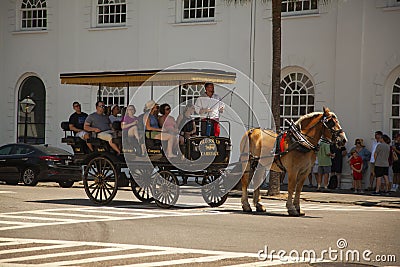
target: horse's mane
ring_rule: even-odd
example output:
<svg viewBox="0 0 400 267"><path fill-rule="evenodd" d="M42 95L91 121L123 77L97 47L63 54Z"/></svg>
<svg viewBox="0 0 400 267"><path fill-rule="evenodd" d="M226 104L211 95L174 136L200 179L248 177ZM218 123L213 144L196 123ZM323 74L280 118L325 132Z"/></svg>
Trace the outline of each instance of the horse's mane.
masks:
<svg viewBox="0 0 400 267"><path fill-rule="evenodd" d="M308 114L307 114L300 117L295 123L295 125L301 125L302 121L307 119L312 118L316 116L321 115L324 113L322 112L313 112ZM335 117L337 118L335 114L336 113L330 112L329 113L330 115Z"/></svg>

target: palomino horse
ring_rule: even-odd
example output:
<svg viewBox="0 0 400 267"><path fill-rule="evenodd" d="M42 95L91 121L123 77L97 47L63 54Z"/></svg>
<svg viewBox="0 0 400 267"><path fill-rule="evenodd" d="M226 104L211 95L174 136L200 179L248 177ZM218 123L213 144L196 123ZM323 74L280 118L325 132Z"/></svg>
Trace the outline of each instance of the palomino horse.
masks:
<svg viewBox="0 0 400 267"><path fill-rule="evenodd" d="M300 209L300 194L305 180L311 170L316 158L316 151L318 151L318 142L322 137L334 143L347 141L345 134L342 130L336 115L327 108L323 108L323 112L315 112L302 116L298 121L291 125L290 129L278 136L274 131L256 128L248 130L242 138L240 146L242 167L244 171L241 179L242 189L242 196L241 200L243 211L247 212L251 212L251 208L248 200L247 189L254 173L253 181L256 187L253 196L253 203L258 211L265 212L265 208L261 203L260 188L261 182L265 177L266 170L270 167L272 171L281 172L287 172L288 176L288 196L286 205L289 215L294 216L305 215ZM295 191L295 196L293 201L293 194Z"/></svg>

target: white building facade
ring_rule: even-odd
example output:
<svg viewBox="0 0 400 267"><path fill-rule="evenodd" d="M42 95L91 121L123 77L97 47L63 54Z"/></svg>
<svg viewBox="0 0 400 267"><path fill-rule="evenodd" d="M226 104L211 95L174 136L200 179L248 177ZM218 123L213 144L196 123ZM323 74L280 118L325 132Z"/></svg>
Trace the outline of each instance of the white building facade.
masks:
<svg viewBox="0 0 400 267"><path fill-rule="evenodd" d="M65 148L60 141L63 135L59 122L67 120L72 111L72 101L81 101L83 112L92 113L97 99L97 87L61 85L59 77L60 73L160 69L188 61L212 61L232 66L252 78L269 101L271 92L271 64L272 60L271 19L271 3L254 0L245 5L228 4L222 0L11 0L0 2L0 104L1 144L23 140L25 115L20 109L20 101L28 95L37 103L33 113L28 114L28 141L46 143ZM299 0L295 3L282 0L282 81L281 108L282 118L296 118L310 111L319 111L326 105L338 115L350 141L348 148L353 146L355 138L363 138L368 147L371 143L374 131L381 130L391 136L400 130L400 0L333 0L323 3L316 0ZM124 88L105 88L102 93L109 103L125 105L129 102ZM137 103L139 112L144 103Z"/></svg>

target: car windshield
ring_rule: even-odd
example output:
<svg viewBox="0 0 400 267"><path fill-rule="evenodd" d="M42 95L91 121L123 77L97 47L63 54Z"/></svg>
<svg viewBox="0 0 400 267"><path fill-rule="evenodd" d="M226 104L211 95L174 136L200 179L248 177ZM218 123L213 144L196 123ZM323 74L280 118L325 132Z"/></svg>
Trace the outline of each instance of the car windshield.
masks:
<svg viewBox="0 0 400 267"><path fill-rule="evenodd" d="M38 145L40 146L35 146L35 148L46 154L51 155L72 155L69 152L59 148L55 147L48 146L42 145Z"/></svg>

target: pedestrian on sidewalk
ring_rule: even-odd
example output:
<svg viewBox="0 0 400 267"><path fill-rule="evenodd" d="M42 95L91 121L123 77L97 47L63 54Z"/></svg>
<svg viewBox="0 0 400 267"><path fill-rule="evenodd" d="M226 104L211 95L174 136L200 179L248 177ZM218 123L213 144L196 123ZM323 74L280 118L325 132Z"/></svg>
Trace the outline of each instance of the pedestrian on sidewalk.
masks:
<svg viewBox="0 0 400 267"><path fill-rule="evenodd" d="M351 153L350 162L350 166L352 170L354 187L354 193L364 193L362 190L361 184L362 178L363 160L362 159L358 154L356 150L353 150Z"/></svg>
<svg viewBox="0 0 400 267"><path fill-rule="evenodd" d="M313 175L314 175L316 182L318 179L318 159L316 159L314 164L308 177L309 181L309 183L308 187L312 188L313 186Z"/></svg>
<svg viewBox="0 0 400 267"><path fill-rule="evenodd" d="M393 154L393 167L392 165L393 171L393 184L397 186L396 191L396 192L400 192L400 133L398 133L395 137L394 141L394 145L392 146L393 152L394 154L395 152L396 156Z"/></svg>
<svg viewBox="0 0 400 267"><path fill-rule="evenodd" d="M387 139L391 140L390 139L387 135L383 135L379 137L379 141L378 145L377 145L374 153L375 165L375 170L374 168L376 179L376 188L374 192L373 191L373 195L380 195L381 179L383 178L385 179L385 183L386 185L384 193L387 194L389 193L389 177L388 179L389 171L389 163L390 147L387 143Z"/></svg>
<svg viewBox="0 0 400 267"><path fill-rule="evenodd" d="M370 168L370 177L368 190L372 191L373 189L374 180L376 176L375 171L375 150L377 146L379 143L379 141L383 134L382 131L376 131L375 134L375 139L372 144L371 149Z"/></svg>
<svg viewBox="0 0 400 267"><path fill-rule="evenodd" d="M329 141L325 139L321 139L319 143L319 150L317 154L318 164L318 168L317 187L317 191L320 191L321 189L322 178L324 178L324 187L325 191L329 191L328 190L329 175L331 171L331 164L332 166L331 158L335 155L331 153L330 148Z"/></svg>
<svg viewBox="0 0 400 267"><path fill-rule="evenodd" d="M369 164L371 157L371 152L366 148L364 144L364 140L361 138L356 138L355 141L355 146L351 148L349 155L349 158L350 160L351 152L355 150L358 154L363 160L363 165L362 172L363 180L366 175L367 177L367 172ZM366 177L365 184L367 185L365 185L368 189L368 178ZM354 182L352 188L353 190L354 188Z"/></svg>
<svg viewBox="0 0 400 267"><path fill-rule="evenodd" d="M331 144L331 153L335 155L332 159L331 174L331 175L335 175L337 176L338 184L337 188L340 189L341 187L341 178L343 162L343 157L347 155L347 151L345 145L345 141L341 144Z"/></svg>

